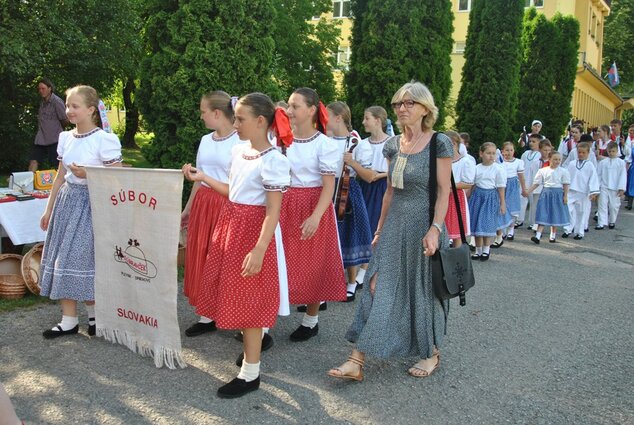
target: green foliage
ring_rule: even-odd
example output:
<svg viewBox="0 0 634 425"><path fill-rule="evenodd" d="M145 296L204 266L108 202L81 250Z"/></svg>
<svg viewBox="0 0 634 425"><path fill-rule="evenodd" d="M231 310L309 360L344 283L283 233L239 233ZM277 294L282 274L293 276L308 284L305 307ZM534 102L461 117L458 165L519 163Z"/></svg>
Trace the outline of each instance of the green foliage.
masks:
<svg viewBox="0 0 634 425"><path fill-rule="evenodd" d="M440 111L437 127L441 128L446 115L445 106L451 87L451 75L450 55L452 50L453 14L451 10L451 2L444 0L428 0L423 2L411 0L357 0L352 2L352 9L355 19L352 34L352 52L349 72L345 76L347 99L353 114L353 124L361 123L364 109L372 105L381 105L391 112L390 104L393 94L405 83L413 79L420 81L428 86Z"/></svg>
<svg viewBox="0 0 634 425"><path fill-rule="evenodd" d="M616 61L621 83L615 89L619 94L631 96L634 95L634 55L632 55L632 46L634 46L634 0L612 0L611 5L611 13L606 19L604 30L604 46L603 53L605 74L612 63Z"/></svg>
<svg viewBox="0 0 634 425"><path fill-rule="evenodd" d="M273 60L274 44L272 33L275 11L270 0L245 0L226 2L207 0L155 0L148 3L148 17L145 30L148 54L142 63L138 102L148 128L155 136L153 143L143 150L144 155L154 166L180 169L183 163L194 161L199 141L205 130L199 119L199 101L206 91L221 89L235 96L258 90L272 95L278 93L270 71Z"/></svg>
<svg viewBox="0 0 634 425"><path fill-rule="evenodd" d="M340 32L338 21L321 19L315 23L310 22L313 17L332 10L332 2L328 0L307 1L303 0L272 0L277 12L272 34L275 41L275 52L273 68L274 77L280 87L281 97L286 100L297 87L310 87L315 89L323 100L335 100L335 85L332 70L336 64L336 56L338 49Z"/></svg>
<svg viewBox="0 0 634 425"><path fill-rule="evenodd" d="M570 118L571 108L571 99L574 87L579 43L579 25L575 17L565 17L559 14L555 15L551 21L543 15L532 8L527 10L524 17L522 37L522 61L520 71L520 88L518 112L516 121L518 133L524 125L530 132L530 124L534 118L543 121L543 134L551 140L557 142L564 131Z"/></svg>
<svg viewBox="0 0 634 425"><path fill-rule="evenodd" d="M459 131L470 133L473 149L477 149L482 143L489 141L499 143L514 136L510 126L515 118L519 87L519 75L521 55L521 43L522 19L524 12L524 3L516 0L473 0L465 50L465 63L462 73L462 84L456 106L458 117L456 125Z"/></svg>
<svg viewBox="0 0 634 425"><path fill-rule="evenodd" d="M0 129L0 139L3 143L3 154L0 158L0 170L11 171L25 168L37 128L37 112L39 101L35 83L39 77L48 77L55 83L61 96L66 88L80 83L92 85L103 95L107 95L116 78L125 74L132 66L138 18L134 4L128 0L113 0L106 2L91 0L67 0L60 2L34 0L30 1L0 1L0 97L4 100L0 104L0 114L4 124Z"/></svg>

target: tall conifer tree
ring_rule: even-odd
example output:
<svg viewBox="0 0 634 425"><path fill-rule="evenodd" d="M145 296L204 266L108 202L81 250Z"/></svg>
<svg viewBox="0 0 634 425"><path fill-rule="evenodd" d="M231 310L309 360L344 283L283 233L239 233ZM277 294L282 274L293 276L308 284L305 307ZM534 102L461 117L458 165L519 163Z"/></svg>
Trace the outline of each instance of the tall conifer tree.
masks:
<svg viewBox="0 0 634 425"><path fill-rule="evenodd" d="M228 2L208 0L152 0L149 6L149 15L145 32L149 54L141 66L141 85L138 92L140 108L148 127L155 135L153 142L143 151L147 158L154 166L180 168L183 162L194 160L198 142L205 131L199 119L199 102L202 95L209 90L223 90L232 95L241 95L254 91L260 91L274 95L278 93L271 75L274 47L272 29L275 13L271 0L236 0Z"/></svg>
<svg viewBox="0 0 634 425"><path fill-rule="evenodd" d="M451 88L451 75L450 56L452 48L453 17L450 0L355 0L352 7L355 19L352 34L352 52L350 69L345 79L348 102L352 109L355 127L361 122L364 109L372 105L380 105L388 109L393 95L399 87L413 79L422 82L429 87L440 110L440 115L437 127L441 126L444 119L444 107Z"/></svg>
<svg viewBox="0 0 634 425"><path fill-rule="evenodd" d="M458 119L456 125L459 130L470 133L474 150L483 143L489 141L499 143L513 135L511 128L514 119L518 96L520 57L521 48L520 41L524 8L524 2L515 0L473 0L465 50L466 61L463 70L462 84L457 103Z"/></svg>

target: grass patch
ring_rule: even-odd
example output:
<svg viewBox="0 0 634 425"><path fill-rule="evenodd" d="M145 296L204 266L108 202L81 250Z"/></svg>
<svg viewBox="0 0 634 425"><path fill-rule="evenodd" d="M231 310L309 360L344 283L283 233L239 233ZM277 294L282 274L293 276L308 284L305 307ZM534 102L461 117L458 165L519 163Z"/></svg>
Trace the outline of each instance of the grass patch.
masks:
<svg viewBox="0 0 634 425"><path fill-rule="evenodd" d="M46 297L35 295L27 291L27 294L22 299L12 300L0 299L0 313L13 311L19 309L30 308L38 305L45 304L52 304L56 302Z"/></svg>
<svg viewBox="0 0 634 425"><path fill-rule="evenodd" d="M152 168L152 166L144 157L141 152L141 148L150 142L153 136L152 134L140 133L135 136L135 141L139 148L135 149L123 148L122 152L124 163L128 164L134 168Z"/></svg>

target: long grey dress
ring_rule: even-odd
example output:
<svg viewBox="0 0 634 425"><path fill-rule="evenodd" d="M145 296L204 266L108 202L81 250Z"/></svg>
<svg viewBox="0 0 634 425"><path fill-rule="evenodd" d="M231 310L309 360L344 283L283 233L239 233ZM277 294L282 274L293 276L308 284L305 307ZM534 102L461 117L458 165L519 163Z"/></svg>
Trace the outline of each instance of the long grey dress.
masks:
<svg viewBox="0 0 634 425"><path fill-rule="evenodd" d="M426 359L432 356L433 346L440 346L446 330L446 314L449 308L448 302L442 303L434 296L431 283L431 271L429 259L423 255L422 239L429 229L429 154L429 144L420 152L408 156L403 178L403 189L395 188L389 211L383 226L381 235L365 276L364 285L368 290L364 290L357 306L354 319L346 334L346 339L356 344L356 348L365 354L382 358L415 356ZM400 146L400 136L395 136L386 142L383 151L384 156L390 160L389 172L391 177ZM453 148L450 140L446 135L438 133L436 140L438 157L453 157ZM369 292L369 282L374 273L378 273L374 298ZM439 244L444 247L448 242L446 232L442 231Z"/></svg>

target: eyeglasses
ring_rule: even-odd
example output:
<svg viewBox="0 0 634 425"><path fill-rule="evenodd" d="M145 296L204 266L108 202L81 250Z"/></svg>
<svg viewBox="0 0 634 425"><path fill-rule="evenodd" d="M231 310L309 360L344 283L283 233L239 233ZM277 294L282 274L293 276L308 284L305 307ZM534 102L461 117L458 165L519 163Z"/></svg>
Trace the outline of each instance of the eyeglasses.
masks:
<svg viewBox="0 0 634 425"><path fill-rule="evenodd" d="M403 100L405 101L396 102L391 104L392 108L396 110L400 109L403 105L407 108L405 109L410 109L416 104L420 104L420 103L413 100Z"/></svg>

